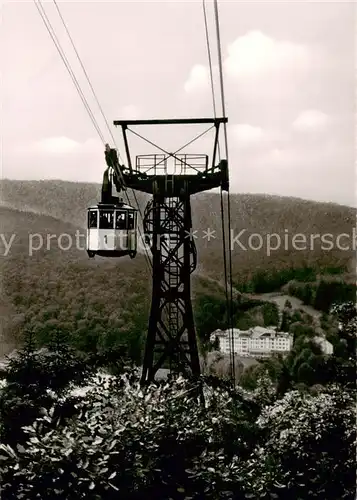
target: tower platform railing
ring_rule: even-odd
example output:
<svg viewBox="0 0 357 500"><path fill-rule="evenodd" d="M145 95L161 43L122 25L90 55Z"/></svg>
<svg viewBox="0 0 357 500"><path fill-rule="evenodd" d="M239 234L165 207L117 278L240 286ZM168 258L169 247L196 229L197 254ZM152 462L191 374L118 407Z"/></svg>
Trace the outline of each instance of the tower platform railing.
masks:
<svg viewBox="0 0 357 500"><path fill-rule="evenodd" d="M173 154L172 155L158 154L140 155L136 156L136 171L147 175L154 176L179 175L194 175L206 172L208 168L208 155L202 154L189 154Z"/></svg>

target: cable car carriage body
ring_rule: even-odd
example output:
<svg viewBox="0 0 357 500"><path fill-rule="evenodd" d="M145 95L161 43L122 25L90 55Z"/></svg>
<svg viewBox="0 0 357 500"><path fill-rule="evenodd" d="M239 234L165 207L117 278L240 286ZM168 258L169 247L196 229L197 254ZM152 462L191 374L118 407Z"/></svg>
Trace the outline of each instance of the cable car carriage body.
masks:
<svg viewBox="0 0 357 500"><path fill-rule="evenodd" d="M137 249L137 209L125 204L117 198L119 202L113 203L98 203L98 205L88 208L87 229L87 250L88 256L92 258L96 255L107 257L122 257L128 255L132 258L136 257Z"/></svg>

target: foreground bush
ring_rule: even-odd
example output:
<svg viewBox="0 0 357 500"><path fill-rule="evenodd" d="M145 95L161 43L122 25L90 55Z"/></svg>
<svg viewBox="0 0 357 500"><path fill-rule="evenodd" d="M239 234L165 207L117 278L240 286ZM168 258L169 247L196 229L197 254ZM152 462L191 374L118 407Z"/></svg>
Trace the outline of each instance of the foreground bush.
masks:
<svg viewBox="0 0 357 500"><path fill-rule="evenodd" d="M74 417L63 419L58 417L58 405L63 404L63 398L25 429L28 439L25 443L12 448L2 444L0 448L0 464L2 472L3 498L44 499L54 498L71 500L81 498L104 499L174 498L197 499L295 498L352 499L354 491L354 414L352 398L338 389L325 390L315 396L290 391L279 401L271 400L269 393L258 391L254 394L234 392L218 387L213 389L204 384L205 406L200 405L196 389L183 379L163 385L152 386L143 392L135 381L130 382L128 375L103 380L95 385L76 405Z"/></svg>
<svg viewBox="0 0 357 500"><path fill-rule="evenodd" d="M247 427L247 415L255 410L255 406L240 399L233 400L226 391L218 389L207 395L207 410L193 400L191 390L183 380L168 386L152 387L144 394L138 385L130 386L127 381L117 378L105 382L87 395L77 406L77 414L64 426L53 417L54 408L26 429L29 439L27 443L14 450L4 446L2 450L5 484L4 489L20 498L117 498L118 492L122 498L138 498L145 493L154 498L164 498L179 494L182 498L189 490L191 495L206 490L204 496L214 498L218 490L227 489L230 482L230 461L238 451L242 458L247 458L255 441L254 428ZM216 460L215 456L220 456L217 473L220 480L209 484L203 474Z"/></svg>
<svg viewBox="0 0 357 500"><path fill-rule="evenodd" d="M354 395L341 391L340 387L332 387L314 396L293 391L289 392L281 399L263 410L257 422L265 437L248 462L246 471L251 489L267 498L273 493L275 498L288 498L293 498L297 500L314 499L355 499L355 449L356 438L355 425L356 417Z"/></svg>

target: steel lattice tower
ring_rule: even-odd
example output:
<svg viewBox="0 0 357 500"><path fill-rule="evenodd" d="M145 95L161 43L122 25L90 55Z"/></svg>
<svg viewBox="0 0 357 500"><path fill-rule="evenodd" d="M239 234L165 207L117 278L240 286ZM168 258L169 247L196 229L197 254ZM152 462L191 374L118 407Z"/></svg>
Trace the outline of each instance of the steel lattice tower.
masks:
<svg viewBox="0 0 357 500"><path fill-rule="evenodd" d="M147 204L144 216L144 230L146 243L150 245L153 258L152 300L142 374L142 384L147 383L153 380L158 369L164 367L170 368L171 371L196 376L200 375L200 367L191 299L191 274L195 270L197 261L196 250L192 233L192 224L190 199L191 195L217 187L228 190L228 169L226 160L222 160L215 166L220 124L228 122L226 118L206 119L126 121L114 121L114 125L121 125L128 164L125 169L118 164L112 165L117 175L122 177L126 186L152 195L152 199ZM169 153L157 146L164 154L137 156L135 170L132 165L127 136L128 125L168 125L170 124L211 124L210 129L215 127L215 134L212 159L210 163L207 155L200 155ZM175 171L169 173L167 161L173 157Z"/></svg>

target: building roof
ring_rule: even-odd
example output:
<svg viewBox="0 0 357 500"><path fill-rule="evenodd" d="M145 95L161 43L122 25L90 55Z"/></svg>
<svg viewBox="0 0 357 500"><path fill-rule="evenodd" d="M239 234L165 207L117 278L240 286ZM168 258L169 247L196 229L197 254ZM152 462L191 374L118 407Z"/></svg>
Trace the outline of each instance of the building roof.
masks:
<svg viewBox="0 0 357 500"><path fill-rule="evenodd" d="M211 334L211 338L218 337L227 337L233 331L233 335L243 338L251 338L255 339L262 338L278 337L289 338L293 336L289 333L285 332L276 332L276 327L268 327L256 326L246 330L242 330L235 328L223 331L221 330L216 330Z"/></svg>
<svg viewBox="0 0 357 500"><path fill-rule="evenodd" d="M131 206L124 203L114 204L108 204L98 203L97 205L93 205L89 207L88 206L88 210L102 209L103 210L112 209L123 210L130 210L137 211L137 209Z"/></svg>
<svg viewBox="0 0 357 500"><path fill-rule="evenodd" d="M219 329L215 330L215 331L211 333L210 337L212 338L217 337L224 337L226 336L226 332Z"/></svg>

